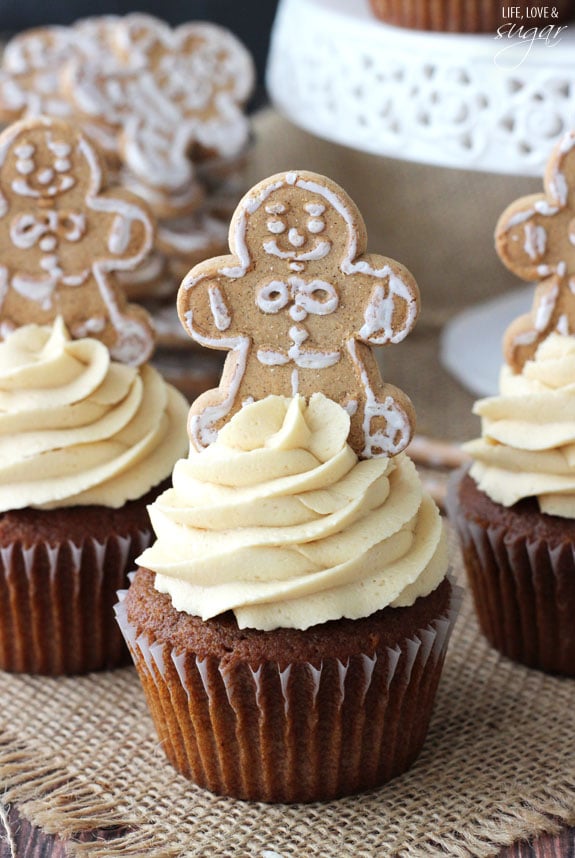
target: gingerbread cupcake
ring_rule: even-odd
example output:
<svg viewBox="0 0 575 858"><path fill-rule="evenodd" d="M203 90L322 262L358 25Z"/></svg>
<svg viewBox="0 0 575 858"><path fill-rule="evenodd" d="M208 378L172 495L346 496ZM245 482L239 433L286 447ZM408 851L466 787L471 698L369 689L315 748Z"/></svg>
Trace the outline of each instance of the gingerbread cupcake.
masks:
<svg viewBox="0 0 575 858"><path fill-rule="evenodd" d="M153 333L146 313L127 304L112 278L115 271L131 269L141 261L153 245L153 224L140 201L116 189L112 194L105 186L100 157L85 135L64 122L41 118L15 123L0 136L0 227L2 246L0 320L0 669L53 675L84 672L124 664L127 653L113 617L114 594L151 538L148 507L188 444L181 426L188 404L146 361L153 351Z"/></svg>
<svg viewBox="0 0 575 858"><path fill-rule="evenodd" d="M139 569L117 608L119 623L129 644L164 751L180 773L212 791L245 799L281 802L325 800L379 786L409 768L424 743L457 601L447 573L446 547L440 515L404 451L412 435L413 410L405 394L381 379L371 346L399 342L412 328L418 312L418 288L408 271L389 258L365 253L366 233L361 216L345 192L325 177L293 170L260 182L240 203L230 225L230 255L201 263L190 272L179 290L179 311L186 330L203 346L229 351L219 387L200 396L189 411L190 454L175 465L172 486L149 508L157 541L139 557Z"/></svg>
<svg viewBox="0 0 575 858"><path fill-rule="evenodd" d="M504 341L505 363L501 371L499 395L479 401L474 410L482 419L482 437L465 446L474 460L470 469L457 474L450 489L449 512L461 536L464 558L481 626L489 641L507 657L545 671L575 676L575 457L575 294L575 247L572 240L575 211L575 133L569 133L559 141L547 165L544 193L520 199L508 207L499 220L496 231L496 245L503 263L526 280L538 280L532 310L509 325Z"/></svg>

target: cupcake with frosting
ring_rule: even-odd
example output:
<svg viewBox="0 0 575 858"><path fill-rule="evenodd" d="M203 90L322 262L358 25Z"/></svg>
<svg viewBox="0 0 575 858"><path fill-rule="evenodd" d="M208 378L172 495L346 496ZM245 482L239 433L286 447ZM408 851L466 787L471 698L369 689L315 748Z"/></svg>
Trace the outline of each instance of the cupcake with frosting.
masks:
<svg viewBox="0 0 575 858"><path fill-rule="evenodd" d="M196 402L189 413L190 453L174 466L172 485L149 508L156 539L138 560L139 568L117 607L118 621L129 644L164 752L182 774L211 791L244 799L283 802L325 800L375 787L404 772L416 760L425 739L454 614L454 588L447 575L447 552L440 514L403 450L413 430L401 392L381 381L368 341L397 341L415 322L404 303L417 298L410 275L388 258L364 255L365 231L359 214L345 193L324 177L294 172L263 181L245 197L232 221L230 241L233 254L192 270L180 289L180 308L187 331L207 330L209 306L216 324L209 344L218 348L218 330L227 332L227 345L241 312L235 300L260 308L251 356L247 337L235 342L245 353L242 365L232 348L219 387ZM281 311L292 321L287 334L301 347L286 353L289 373L270 371L270 349L262 362L261 396L254 395L263 331L272 320L276 335L274 359L280 363ZM260 240L257 207L266 205L276 238ZM364 372L347 375L346 353L362 359ZM329 361L317 349L321 328L332 343ZM342 253L340 229L350 240L342 249L350 258L330 270L331 258ZM341 356L333 341L348 327L347 352ZM260 250L266 255L262 285L259 275L261 259L248 260ZM346 304L348 282L361 308ZM282 387L286 378L300 389L286 395ZM208 310L200 308L205 283Z"/></svg>
<svg viewBox="0 0 575 858"><path fill-rule="evenodd" d="M464 558L482 630L491 643L506 656L537 669L575 676L575 630L572 619L575 611L575 299L573 292L575 261L572 227L575 210L575 133L570 132L559 141L550 157L545 177L545 192L517 200L503 212L496 229L496 247L503 262L515 273L529 280L538 279L531 310L511 323L504 336L505 362L501 369L499 394L476 402L475 410L482 420L482 437L465 445L474 463L453 477L448 507L461 539Z"/></svg>
<svg viewBox="0 0 575 858"><path fill-rule="evenodd" d="M152 539L147 506L164 486L175 461L187 451L187 438L182 426L188 403L146 361L154 346L146 314L126 304L111 278L111 272L138 264L148 250L154 230L145 210L131 196L107 192L97 153L82 134L67 124L41 118L13 125L0 136L0 239L2 246L0 313L0 640L0 670L56 675L80 673L124 664L129 657L113 616L116 589L125 585L136 558Z"/></svg>
<svg viewBox="0 0 575 858"><path fill-rule="evenodd" d="M482 630L491 643L509 658L546 671L575 676L575 631L572 618L575 607L575 451L575 339L552 333L539 347L533 359L526 362L521 373L515 375L506 364L502 369L499 395L478 401L474 411L482 418L482 436L464 446L474 461L470 469L460 473L451 489L449 510L461 537L464 558Z"/></svg>

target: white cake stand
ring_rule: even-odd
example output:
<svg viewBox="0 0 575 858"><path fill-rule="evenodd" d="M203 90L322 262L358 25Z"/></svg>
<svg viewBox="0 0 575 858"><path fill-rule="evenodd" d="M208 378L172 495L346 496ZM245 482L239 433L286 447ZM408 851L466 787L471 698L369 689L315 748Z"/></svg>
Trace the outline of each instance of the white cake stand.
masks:
<svg viewBox="0 0 575 858"><path fill-rule="evenodd" d="M524 40L486 35L460 35L412 31L385 25L374 18L366 0L281 0L272 35L266 81L272 102L287 118L315 135L366 152L442 166L519 175L542 175L553 144L566 130L575 127L575 24L557 35L556 26L547 42L540 37L530 45ZM499 339L509 320L528 309L531 289L519 289L455 317L444 329L441 345L442 362L472 393L495 393L501 356Z"/></svg>

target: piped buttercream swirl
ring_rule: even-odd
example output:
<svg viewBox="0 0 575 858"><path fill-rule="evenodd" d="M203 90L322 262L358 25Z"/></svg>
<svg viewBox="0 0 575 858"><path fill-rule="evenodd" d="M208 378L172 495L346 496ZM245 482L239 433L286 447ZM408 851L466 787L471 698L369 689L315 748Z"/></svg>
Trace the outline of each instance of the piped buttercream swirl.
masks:
<svg viewBox="0 0 575 858"><path fill-rule="evenodd" d="M185 427L188 406L184 398L150 366L135 368L112 361L108 350L100 341L90 338L72 340L62 320L58 317L52 326L26 325L14 331L0 345L0 509L4 511L26 507L47 508L92 504L119 507L129 500L138 498L170 475L174 462L187 451L188 442Z"/></svg>
<svg viewBox="0 0 575 858"><path fill-rule="evenodd" d="M447 563L441 520L435 504L424 492L414 466L406 455L360 461L346 441L351 421L344 409L319 393L309 399L271 396L242 408L220 432L215 443L200 452L193 450L174 467L173 487L162 494L149 509L157 540L137 561L156 573L156 589L169 594L175 608L207 619L232 609L240 625L266 630L281 627L304 628L333 619L363 617L389 605L406 606L432 591L445 576Z"/></svg>
<svg viewBox="0 0 575 858"><path fill-rule="evenodd" d="M482 418L482 437L463 445L475 461L470 472L480 488L493 500L509 507L524 497L537 496L541 512L571 518L575 518L575 338L553 334L541 343L533 359L526 362L521 373L515 375L509 367L503 365L500 376L500 395L477 401L473 411Z"/></svg>

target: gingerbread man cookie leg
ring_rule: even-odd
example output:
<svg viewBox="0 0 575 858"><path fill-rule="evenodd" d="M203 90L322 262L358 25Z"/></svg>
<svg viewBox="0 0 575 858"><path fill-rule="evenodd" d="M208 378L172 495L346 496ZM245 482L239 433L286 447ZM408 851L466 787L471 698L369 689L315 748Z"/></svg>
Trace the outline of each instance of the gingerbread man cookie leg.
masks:
<svg viewBox="0 0 575 858"><path fill-rule="evenodd" d="M538 282L531 311L513 322L506 332L504 347L506 361L516 372L520 371L526 361L533 357L539 344L552 332L567 335L575 332L575 132L568 132L557 144L550 157L544 179L544 193L524 197L511 204L500 217L495 234L497 251L504 264L513 272L525 280Z"/></svg>
<svg viewBox="0 0 575 858"><path fill-rule="evenodd" d="M0 135L0 234L4 249L0 312L3 334L27 322L46 324L59 315L63 316L73 337L96 336L108 346L112 355L123 362L138 365L144 363L153 352L154 338L150 320L142 308L128 306L113 277L116 271L133 270L153 248L154 225L143 203L119 188L112 193L105 190L102 163L93 146L80 130L64 122L41 117L16 123Z"/></svg>
<svg viewBox="0 0 575 858"><path fill-rule="evenodd" d="M385 257L365 253L367 238L364 222L354 203L341 188L324 176L302 171L288 171L260 182L241 200L232 219L229 236L231 255L204 261L192 269L180 287L178 309L185 328L195 340L206 347L230 350L220 388L202 395L191 407L190 424L193 442L199 449L212 441L221 427L239 408L272 392L287 396L310 396L319 388L346 408L352 419L350 443L361 456L395 455L408 445L413 429L413 411L406 395L383 381L370 347L400 342L413 327L418 313L418 286L403 265Z"/></svg>

